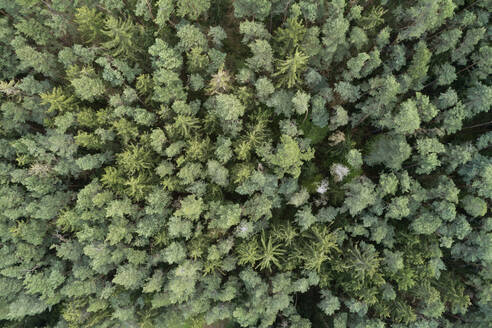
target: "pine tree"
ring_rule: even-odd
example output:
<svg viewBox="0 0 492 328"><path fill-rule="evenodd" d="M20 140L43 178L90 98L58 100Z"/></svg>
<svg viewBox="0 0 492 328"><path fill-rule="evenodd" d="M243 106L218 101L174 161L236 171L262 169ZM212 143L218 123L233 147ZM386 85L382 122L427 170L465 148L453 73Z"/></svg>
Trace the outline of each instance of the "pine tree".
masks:
<svg viewBox="0 0 492 328"><path fill-rule="evenodd" d="M280 327L485 327L491 321L490 300L492 163L489 111L491 107L489 25L490 1L419 0L415 1L209 0L102 0L80 1L0 0L0 307L0 327L201 327L205 326Z"/></svg>
<svg viewBox="0 0 492 328"><path fill-rule="evenodd" d="M78 8L74 19L78 26L78 30L80 34L86 43L93 43L98 41L102 36L104 25L104 18L103 14L99 12L94 8L89 8L85 6Z"/></svg>
<svg viewBox="0 0 492 328"><path fill-rule="evenodd" d="M302 74L306 68L306 65L308 61L308 57L296 48L295 52L284 60L278 61L277 66L277 70L273 75L279 77L278 84L280 86L286 86L287 88L291 88L300 83L300 74Z"/></svg>
<svg viewBox="0 0 492 328"><path fill-rule="evenodd" d="M128 58L132 58L135 54L136 50L135 48L136 44L135 40L138 29L129 19L123 20L111 16L105 19L103 33L109 40L102 44L103 47L111 51L112 56L116 57L121 56Z"/></svg>

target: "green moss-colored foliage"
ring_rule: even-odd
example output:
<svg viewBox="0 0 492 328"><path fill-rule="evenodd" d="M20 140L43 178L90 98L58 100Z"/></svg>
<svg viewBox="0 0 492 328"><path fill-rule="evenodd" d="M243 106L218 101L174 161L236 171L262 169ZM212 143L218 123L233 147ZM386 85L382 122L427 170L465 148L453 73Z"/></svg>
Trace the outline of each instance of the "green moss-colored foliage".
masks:
<svg viewBox="0 0 492 328"><path fill-rule="evenodd" d="M490 1L448 0L357 1L335 0L0 0L0 327L103 328L115 327L244 328L372 328L486 328L492 321L492 161L490 123L491 93Z"/></svg>
<svg viewBox="0 0 492 328"><path fill-rule="evenodd" d="M322 128L312 123L311 121L307 120L300 120L299 125L304 134L303 135L306 139L310 139L311 143L311 144L315 145L321 143L329 133L329 128L330 127L326 126Z"/></svg>

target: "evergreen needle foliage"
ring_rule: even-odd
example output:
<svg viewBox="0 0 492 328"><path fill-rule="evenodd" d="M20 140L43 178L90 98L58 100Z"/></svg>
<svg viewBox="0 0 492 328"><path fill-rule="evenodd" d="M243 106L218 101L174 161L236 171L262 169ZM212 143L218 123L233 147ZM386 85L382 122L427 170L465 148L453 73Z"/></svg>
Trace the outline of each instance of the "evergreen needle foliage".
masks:
<svg viewBox="0 0 492 328"><path fill-rule="evenodd" d="M0 328L108 328L112 327L169 328L364 328L490 328L492 320L492 113L490 0L29 0L0 0Z"/></svg>

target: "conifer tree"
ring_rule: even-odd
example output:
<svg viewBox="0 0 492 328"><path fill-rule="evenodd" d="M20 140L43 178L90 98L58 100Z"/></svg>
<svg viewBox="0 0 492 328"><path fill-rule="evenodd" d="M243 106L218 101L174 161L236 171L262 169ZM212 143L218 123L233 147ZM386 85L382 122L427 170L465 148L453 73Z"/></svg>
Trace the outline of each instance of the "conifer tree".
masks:
<svg viewBox="0 0 492 328"><path fill-rule="evenodd" d="M492 173L490 120L491 94L490 1L434 0L399 1L289 0L84 0L0 0L0 291L0 327L195 327L296 327L486 328L492 320L491 286L492 240Z"/></svg>

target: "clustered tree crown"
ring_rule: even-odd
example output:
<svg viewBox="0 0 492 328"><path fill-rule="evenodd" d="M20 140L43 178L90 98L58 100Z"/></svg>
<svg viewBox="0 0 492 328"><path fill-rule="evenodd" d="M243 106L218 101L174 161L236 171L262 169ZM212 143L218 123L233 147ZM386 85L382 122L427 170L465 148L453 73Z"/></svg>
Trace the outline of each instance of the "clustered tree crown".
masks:
<svg viewBox="0 0 492 328"><path fill-rule="evenodd" d="M491 79L490 0L325 0L0 0L0 327L96 328L139 327L199 328L226 325L234 327L436 328L440 327L485 328L492 322L492 186Z"/></svg>

